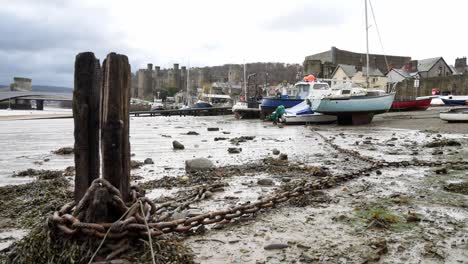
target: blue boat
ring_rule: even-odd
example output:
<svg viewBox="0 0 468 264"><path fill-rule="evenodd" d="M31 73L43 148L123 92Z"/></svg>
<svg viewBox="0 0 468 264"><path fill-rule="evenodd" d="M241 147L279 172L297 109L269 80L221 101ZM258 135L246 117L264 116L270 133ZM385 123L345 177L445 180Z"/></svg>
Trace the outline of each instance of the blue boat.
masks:
<svg viewBox="0 0 468 264"><path fill-rule="evenodd" d="M278 95L277 97L269 97L263 98L260 108L262 117L265 117L275 111L278 106L282 105L286 108L290 108L295 106L299 104L305 100L309 96L312 91L317 90L327 90L330 86L326 83L318 81L300 81L287 91L284 91L282 95Z"/></svg>
<svg viewBox="0 0 468 264"><path fill-rule="evenodd" d="M448 106L465 105L467 104L467 100L465 99L452 99L451 95L449 98L445 98L441 97L441 99L444 103L444 104Z"/></svg>
<svg viewBox="0 0 468 264"><path fill-rule="evenodd" d="M272 97L266 97L268 98L263 98L260 107L262 116L266 116L272 113L278 106L282 105L286 108L290 108L302 102L303 102L304 99L296 98L292 99L294 98Z"/></svg>

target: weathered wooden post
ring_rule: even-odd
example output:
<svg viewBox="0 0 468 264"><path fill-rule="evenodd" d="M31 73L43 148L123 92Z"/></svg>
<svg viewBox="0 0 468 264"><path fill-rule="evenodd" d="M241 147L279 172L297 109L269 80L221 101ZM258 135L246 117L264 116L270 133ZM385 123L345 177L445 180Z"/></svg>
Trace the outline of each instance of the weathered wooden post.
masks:
<svg viewBox="0 0 468 264"><path fill-rule="evenodd" d="M99 104L100 64L92 52L85 52L77 55L75 62L74 82L73 103L74 131L75 145L74 143L75 167L76 172L75 181L75 188L74 197L77 204L85 193L93 180L99 177L99 170L100 166L99 157Z"/></svg>
<svg viewBox="0 0 468 264"><path fill-rule="evenodd" d="M129 111L130 99L131 77L131 69L126 56L114 53L110 53L104 61L102 68L101 97L101 136L102 172L103 178L110 182L114 186L120 190L124 201L129 201L130 169L130 154L129 131Z"/></svg>

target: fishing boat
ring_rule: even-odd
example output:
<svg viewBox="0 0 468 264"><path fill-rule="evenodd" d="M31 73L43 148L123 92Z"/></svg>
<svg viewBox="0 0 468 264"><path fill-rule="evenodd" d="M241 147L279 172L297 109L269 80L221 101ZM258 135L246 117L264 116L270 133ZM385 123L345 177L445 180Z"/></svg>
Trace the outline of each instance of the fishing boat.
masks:
<svg viewBox="0 0 468 264"><path fill-rule="evenodd" d="M441 96L440 98L444 103L445 105L450 106L463 105L467 105L468 100L468 96L459 96L449 95L447 96Z"/></svg>
<svg viewBox="0 0 468 264"><path fill-rule="evenodd" d="M432 101L432 98L417 98L414 100L394 100L391 106L390 111L404 111L419 110L423 111L427 109L430 105Z"/></svg>
<svg viewBox="0 0 468 264"><path fill-rule="evenodd" d="M328 83L319 81L315 79L314 75L308 75L301 81L296 83L291 90L293 95L291 98L288 94L279 95L276 97L271 97L263 98L262 102L260 106L261 111L261 115L265 117L271 114L278 106L282 105L286 108L291 108L301 103L311 95L312 91L324 91L329 89Z"/></svg>
<svg viewBox="0 0 468 264"><path fill-rule="evenodd" d="M291 108L286 109L285 112L279 119L280 123L291 124L296 124L317 123L331 123L336 121L338 117L331 115L326 115L318 113L312 111L309 104L310 104L308 100L304 100L304 101L297 105Z"/></svg>
<svg viewBox="0 0 468 264"><path fill-rule="evenodd" d="M440 119L449 122L468 122L468 108L455 108L453 109L448 110L450 111L441 112L440 115Z"/></svg>

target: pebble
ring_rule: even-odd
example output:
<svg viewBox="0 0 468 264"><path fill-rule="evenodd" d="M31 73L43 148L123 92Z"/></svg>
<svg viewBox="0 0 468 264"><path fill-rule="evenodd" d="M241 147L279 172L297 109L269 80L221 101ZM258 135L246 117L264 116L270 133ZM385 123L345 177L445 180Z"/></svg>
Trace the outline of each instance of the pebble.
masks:
<svg viewBox="0 0 468 264"><path fill-rule="evenodd" d="M178 149L181 150L185 148L185 146L183 144L176 140L175 139L172 143L174 149Z"/></svg>
<svg viewBox="0 0 468 264"><path fill-rule="evenodd" d="M280 243L271 243L273 244L269 244L265 246L264 247L265 250L272 250L288 248L289 246L288 244Z"/></svg>
<svg viewBox="0 0 468 264"><path fill-rule="evenodd" d="M153 160L151 158L147 158L144 160L144 164L154 164Z"/></svg>
<svg viewBox="0 0 468 264"><path fill-rule="evenodd" d="M219 128L217 127L209 127L208 126L207 131L219 131Z"/></svg>
<svg viewBox="0 0 468 264"><path fill-rule="evenodd" d="M239 148L231 147L227 149L228 153L233 154L239 154L242 150L242 148Z"/></svg>
<svg viewBox="0 0 468 264"><path fill-rule="evenodd" d="M273 155L279 155L280 153L281 152L277 149L275 147L272 151Z"/></svg>
<svg viewBox="0 0 468 264"><path fill-rule="evenodd" d="M288 160L288 155L284 153L281 153L279 157L280 160Z"/></svg>
<svg viewBox="0 0 468 264"><path fill-rule="evenodd" d="M257 182L258 185L263 186L270 186L274 185L274 184L273 180L265 178L263 179L259 179Z"/></svg>

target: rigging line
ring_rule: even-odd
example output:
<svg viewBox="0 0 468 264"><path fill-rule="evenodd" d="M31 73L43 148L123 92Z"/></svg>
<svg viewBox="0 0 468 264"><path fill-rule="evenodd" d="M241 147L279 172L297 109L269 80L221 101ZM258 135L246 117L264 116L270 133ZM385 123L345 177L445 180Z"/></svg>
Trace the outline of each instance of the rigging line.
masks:
<svg viewBox="0 0 468 264"><path fill-rule="evenodd" d="M388 71L390 71L390 69L387 58L385 54L385 53L381 37L380 33L375 16L374 10L373 7L371 0L369 0L370 7L373 19L376 29L380 44L380 45L382 49L383 54L387 68Z"/></svg>

